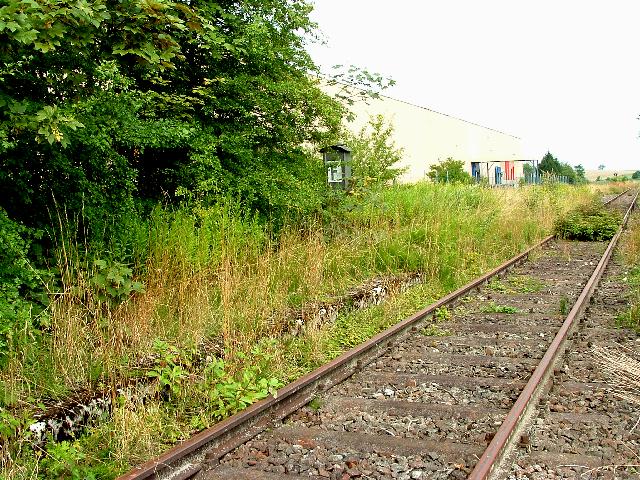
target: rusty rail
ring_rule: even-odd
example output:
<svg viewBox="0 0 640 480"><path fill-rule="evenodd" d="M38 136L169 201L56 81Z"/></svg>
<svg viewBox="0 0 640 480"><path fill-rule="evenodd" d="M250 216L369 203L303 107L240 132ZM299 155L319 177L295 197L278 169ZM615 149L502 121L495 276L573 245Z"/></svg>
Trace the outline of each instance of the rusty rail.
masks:
<svg viewBox="0 0 640 480"><path fill-rule="evenodd" d="M613 202L621 197L625 194L631 191L631 188L628 189L620 193L614 197L602 203L605 205L607 205Z"/></svg>
<svg viewBox="0 0 640 480"><path fill-rule="evenodd" d="M603 273L638 197L637 192L624 217L621 225L609 244L590 278L548 349L512 408L468 478L472 480L483 480L488 478L516 440L518 430L522 421L531 410L536 407L536 402L550 379L553 372L553 365L562 354L566 346L566 340L569 334L575 327L579 321ZM610 201L612 201L621 196L621 194Z"/></svg>

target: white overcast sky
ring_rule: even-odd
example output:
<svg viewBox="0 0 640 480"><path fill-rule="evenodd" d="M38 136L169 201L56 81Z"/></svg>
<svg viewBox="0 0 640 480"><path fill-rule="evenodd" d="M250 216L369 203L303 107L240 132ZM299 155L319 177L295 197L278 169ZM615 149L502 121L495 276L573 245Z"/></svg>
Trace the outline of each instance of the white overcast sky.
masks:
<svg viewBox="0 0 640 480"><path fill-rule="evenodd" d="M538 0L534 1L504 0L313 0L315 9L311 17L318 25L327 45L309 45L309 52L326 73L335 64L352 64L393 78L398 83L383 94L522 137L524 158L541 158L548 149L561 161L591 169L603 163L609 169L640 169L640 0Z"/></svg>

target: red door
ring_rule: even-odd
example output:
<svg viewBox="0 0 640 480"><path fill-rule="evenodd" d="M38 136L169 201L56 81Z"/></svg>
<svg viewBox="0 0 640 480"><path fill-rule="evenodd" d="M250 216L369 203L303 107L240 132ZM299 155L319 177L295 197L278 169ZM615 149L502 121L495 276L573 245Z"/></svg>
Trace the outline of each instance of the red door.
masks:
<svg viewBox="0 0 640 480"><path fill-rule="evenodd" d="M515 172L514 162L510 161L505 161L505 179L508 180L514 180L515 174L514 176Z"/></svg>

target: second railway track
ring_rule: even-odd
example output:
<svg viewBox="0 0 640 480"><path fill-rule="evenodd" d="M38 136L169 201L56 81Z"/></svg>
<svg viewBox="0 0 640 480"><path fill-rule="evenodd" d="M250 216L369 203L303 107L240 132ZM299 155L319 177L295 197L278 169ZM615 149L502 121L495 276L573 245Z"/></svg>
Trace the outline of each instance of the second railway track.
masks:
<svg viewBox="0 0 640 480"><path fill-rule="evenodd" d="M594 270L607 264L603 256L607 246L601 243L548 240L543 248L519 257L378 336L281 390L278 399L264 400L126 475L122 479L162 478L211 480L226 479L381 479L385 478L416 479L510 478L563 478L557 467L583 458L593 473L610 459L603 457L614 450L583 450L576 455L565 440L589 434L590 422L613 424L619 420L598 409L591 390L594 368L586 363L589 340L601 326L594 319L586 331L574 332L574 325L567 325L567 317L581 317L586 305L573 306L588 299L584 290L595 288ZM563 341L557 353L549 353L563 328L579 347L578 362L572 368L554 364L566 346ZM572 422L580 423L577 413L592 415L582 422L587 433L566 426ZM635 200L635 194L625 193L614 201L627 207ZM622 409L624 426L631 420L626 410ZM572 476L580 473L579 467L567 467ZM553 369L562 381L553 383ZM541 388L531 383L539 376ZM539 412L533 403L541 399Z"/></svg>

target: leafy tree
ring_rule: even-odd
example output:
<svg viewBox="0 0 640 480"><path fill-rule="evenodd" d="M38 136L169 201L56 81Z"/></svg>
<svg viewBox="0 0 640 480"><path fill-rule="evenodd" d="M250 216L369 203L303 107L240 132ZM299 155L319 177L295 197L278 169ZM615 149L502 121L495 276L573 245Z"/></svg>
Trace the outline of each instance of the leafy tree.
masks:
<svg viewBox="0 0 640 480"><path fill-rule="evenodd" d="M605 165L604 164L600 164L598 167L598 170L603 171L605 169Z"/></svg>
<svg viewBox="0 0 640 480"><path fill-rule="evenodd" d="M355 188L388 183L395 179L407 169L393 167L402 159L402 149L397 147L393 140L393 126L386 123L382 114L371 118L366 126L362 128L358 134L345 133L345 142L351 150L352 156L352 171Z"/></svg>
<svg viewBox="0 0 640 480"><path fill-rule="evenodd" d="M440 183L472 183L472 176L464 170L464 162L456 160L450 157L436 165L430 165L430 170L427 174L432 181Z"/></svg>
<svg viewBox="0 0 640 480"><path fill-rule="evenodd" d="M545 173L548 175L567 178L569 183L576 183L576 173L570 165L566 163L562 163L548 151L540 162L539 167L540 172Z"/></svg>
<svg viewBox="0 0 640 480"><path fill-rule="evenodd" d="M561 163L561 165L560 176L565 178L568 182L569 183L574 184L578 181L576 173L572 167L567 163Z"/></svg>
<svg viewBox="0 0 640 480"><path fill-rule="evenodd" d="M579 183L586 183L587 181L584 168L581 164L574 166L574 170L576 177L576 181Z"/></svg>
<svg viewBox="0 0 640 480"><path fill-rule="evenodd" d="M270 216L318 208L322 200L323 170L302 145L314 148L337 134L345 108L321 91L309 72L316 69L304 48L303 35L315 28L308 15L312 7L304 0L191 1L39 0L5 0L0 8L0 179L1 203L11 217L33 224L46 224L53 199L72 214L82 211L92 227L99 228L100 219L131 210L136 203L183 197L214 201L220 195L238 198L251 208Z"/></svg>
<svg viewBox="0 0 640 480"><path fill-rule="evenodd" d="M539 164L539 169L541 172L552 173L559 175L562 168L560 162L548 151L541 160Z"/></svg>
<svg viewBox="0 0 640 480"><path fill-rule="evenodd" d="M523 174L528 177L529 176L533 175L535 171L535 169L532 165L528 163L524 163L523 166Z"/></svg>
<svg viewBox="0 0 640 480"><path fill-rule="evenodd" d="M360 101L368 102L368 100L372 98L376 99L380 98L379 90L383 90L396 84L392 78L386 78L379 74L369 72L353 65L348 66L342 65L334 65L333 72L329 77L323 79L329 86L333 86L337 88L335 96L342 103L351 106ZM353 120L354 116L352 112L348 112L347 116L349 120Z"/></svg>
<svg viewBox="0 0 640 480"><path fill-rule="evenodd" d="M640 179L640 170L638 170L633 173L631 178L634 179Z"/></svg>

